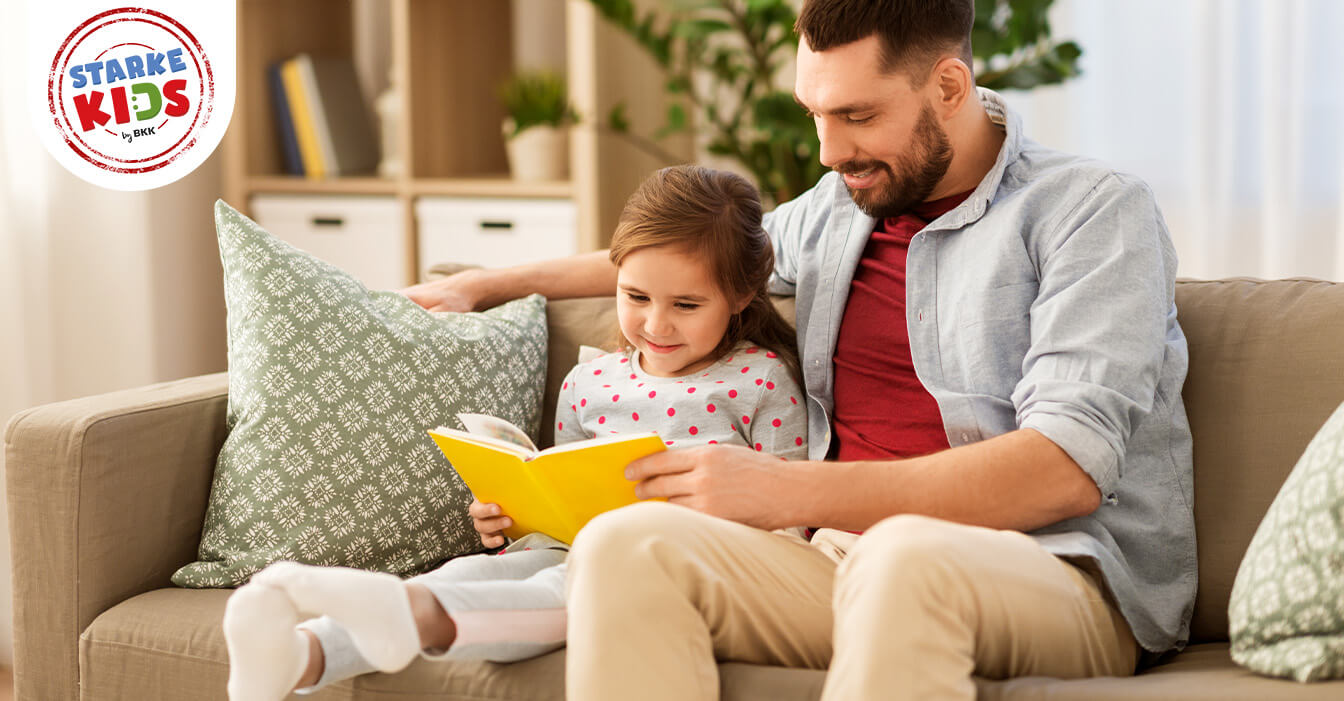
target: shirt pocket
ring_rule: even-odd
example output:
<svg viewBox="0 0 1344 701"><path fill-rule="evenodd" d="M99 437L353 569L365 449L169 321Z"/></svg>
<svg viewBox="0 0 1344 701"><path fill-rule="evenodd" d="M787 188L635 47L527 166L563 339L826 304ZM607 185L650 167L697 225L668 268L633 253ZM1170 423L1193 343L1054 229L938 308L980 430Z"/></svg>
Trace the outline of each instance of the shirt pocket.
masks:
<svg viewBox="0 0 1344 701"><path fill-rule="evenodd" d="M1008 400L1022 375L1022 365L1031 344L1030 310L1037 293L1037 282L1033 280L969 292L952 328L947 348L956 359L963 392L992 396Z"/></svg>

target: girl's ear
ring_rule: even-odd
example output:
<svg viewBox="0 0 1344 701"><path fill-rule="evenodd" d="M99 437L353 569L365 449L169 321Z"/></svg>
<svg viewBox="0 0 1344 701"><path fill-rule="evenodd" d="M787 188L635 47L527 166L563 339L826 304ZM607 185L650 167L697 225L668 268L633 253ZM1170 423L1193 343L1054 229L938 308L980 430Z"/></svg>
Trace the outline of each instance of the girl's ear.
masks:
<svg viewBox="0 0 1344 701"><path fill-rule="evenodd" d="M748 294L741 299L737 304L734 311L735 314L739 314L747 308L753 299L753 295Z"/></svg>

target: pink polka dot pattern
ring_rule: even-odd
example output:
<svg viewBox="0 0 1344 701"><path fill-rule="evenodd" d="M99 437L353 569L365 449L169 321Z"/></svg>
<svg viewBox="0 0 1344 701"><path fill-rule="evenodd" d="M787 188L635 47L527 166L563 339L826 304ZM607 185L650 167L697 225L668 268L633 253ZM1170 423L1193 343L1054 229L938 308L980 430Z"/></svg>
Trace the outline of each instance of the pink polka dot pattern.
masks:
<svg viewBox="0 0 1344 701"><path fill-rule="evenodd" d="M651 390L648 394L649 398L654 398L657 394L655 390Z"/></svg>
<svg viewBox="0 0 1344 701"><path fill-rule="evenodd" d="M757 378L754 383L758 386L762 385L764 381L762 378Z"/></svg>
<svg viewBox="0 0 1344 701"><path fill-rule="evenodd" d="M766 382L766 386L767 390L772 390L776 387L775 386L773 382Z"/></svg>
<svg viewBox="0 0 1344 701"><path fill-rule="evenodd" d="M755 443L754 447L757 452L762 451L762 444L758 442L759 443Z"/></svg>
<svg viewBox="0 0 1344 701"><path fill-rule="evenodd" d="M744 374L748 372L751 368L748 366L743 366L740 371L740 372Z"/></svg>
<svg viewBox="0 0 1344 701"><path fill-rule="evenodd" d="M582 398L579 403L579 406L586 406L586 398Z"/></svg>
<svg viewBox="0 0 1344 701"><path fill-rule="evenodd" d="M606 420L606 416L599 416L598 421L599 424L604 424Z"/></svg>
<svg viewBox="0 0 1344 701"><path fill-rule="evenodd" d="M736 390L735 389L733 390L729 390L728 395L731 398L736 398L738 394Z"/></svg>
<svg viewBox="0 0 1344 701"><path fill-rule="evenodd" d="M601 369L595 369L593 373L595 376L600 375L601 375L602 371Z"/></svg>
<svg viewBox="0 0 1344 701"><path fill-rule="evenodd" d="M801 437L796 437L795 440L795 445L800 446L804 445L803 444L803 438Z"/></svg>
<svg viewBox="0 0 1344 701"><path fill-rule="evenodd" d="M766 357L771 359L776 358L778 357L776 353L772 352L766 352Z"/></svg>
<svg viewBox="0 0 1344 701"><path fill-rule="evenodd" d="M639 421L639 416L638 412L633 412L632 415L632 419L635 421Z"/></svg>
<svg viewBox="0 0 1344 701"><path fill-rule="evenodd" d="M707 405L707 411L710 413L714 413L716 410L716 406L712 403Z"/></svg>
<svg viewBox="0 0 1344 701"><path fill-rule="evenodd" d="M686 390L688 394L692 394L696 392L696 388L694 387L690 387Z"/></svg>
<svg viewBox="0 0 1344 701"><path fill-rule="evenodd" d="M692 426L688 428L688 433L691 435L697 435L698 433L698 429L696 426Z"/></svg>
<svg viewBox="0 0 1344 701"><path fill-rule="evenodd" d="M772 426L777 428L781 426L782 425L782 421L780 419L776 418L771 423Z"/></svg>
<svg viewBox="0 0 1344 701"><path fill-rule="evenodd" d="M676 412L674 408L669 407L667 410L667 415L670 417L675 416Z"/></svg>
<svg viewBox="0 0 1344 701"><path fill-rule="evenodd" d="M742 423L745 425L750 423L750 417L744 415L743 417L742 415Z"/></svg>
<svg viewBox="0 0 1344 701"><path fill-rule="evenodd" d="M619 401L620 394L615 394L617 395L613 395L612 400L613 404Z"/></svg>
<svg viewBox="0 0 1344 701"><path fill-rule="evenodd" d="M558 422L557 425L557 430L563 430L563 426L564 426L563 422Z"/></svg>

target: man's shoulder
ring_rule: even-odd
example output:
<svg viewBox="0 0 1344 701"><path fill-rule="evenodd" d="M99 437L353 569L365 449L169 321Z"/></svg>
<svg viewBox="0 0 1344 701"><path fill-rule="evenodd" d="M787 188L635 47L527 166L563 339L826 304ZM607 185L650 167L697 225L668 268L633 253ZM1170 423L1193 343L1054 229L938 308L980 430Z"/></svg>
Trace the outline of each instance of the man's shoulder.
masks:
<svg viewBox="0 0 1344 701"><path fill-rule="evenodd" d="M1047 147L1030 140L1025 140L1019 156L1006 170L1000 188L1005 194L1022 193L1059 200L1080 199L1097 191L1120 191L1135 188L1149 191L1147 184L1138 176L1118 170L1103 160L1071 153Z"/></svg>

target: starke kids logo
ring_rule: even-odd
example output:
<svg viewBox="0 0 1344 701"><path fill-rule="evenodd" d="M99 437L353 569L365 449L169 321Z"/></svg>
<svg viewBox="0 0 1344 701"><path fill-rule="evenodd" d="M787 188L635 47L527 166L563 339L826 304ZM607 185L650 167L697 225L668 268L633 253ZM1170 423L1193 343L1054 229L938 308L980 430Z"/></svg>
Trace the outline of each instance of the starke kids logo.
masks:
<svg viewBox="0 0 1344 701"><path fill-rule="evenodd" d="M221 142L233 112L236 86L237 0L140 0L135 7L122 7L99 0L31 0L27 3L28 47L25 91L30 121L45 148L63 167L86 181L105 188L130 191L152 189L176 181L199 167Z"/></svg>
<svg viewBox="0 0 1344 701"><path fill-rule="evenodd" d="M196 144L198 131L210 122L215 86L211 62L192 33L167 14L143 8L119 8L94 15L68 35L53 61L48 82L49 107L67 145L85 161L114 173L147 173L167 166Z"/></svg>

